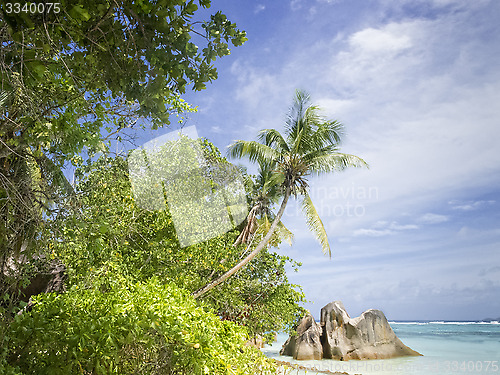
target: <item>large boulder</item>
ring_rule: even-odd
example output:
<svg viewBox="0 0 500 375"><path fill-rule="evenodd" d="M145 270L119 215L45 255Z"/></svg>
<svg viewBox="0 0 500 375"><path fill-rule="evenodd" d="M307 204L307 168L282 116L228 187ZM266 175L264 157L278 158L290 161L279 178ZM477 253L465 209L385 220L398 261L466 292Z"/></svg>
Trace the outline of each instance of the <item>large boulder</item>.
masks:
<svg viewBox="0 0 500 375"><path fill-rule="evenodd" d="M21 289L21 299L27 302L31 296L43 293L48 293L55 292L60 293L65 291L65 282L67 277L66 268L63 263L56 259L48 261L44 258L39 258L41 259L40 263L35 266L34 276L30 279L30 283L26 287Z"/></svg>
<svg viewBox="0 0 500 375"><path fill-rule="evenodd" d="M405 356L417 356L422 355L417 352L404 345L401 341L395 334L382 311L373 309L363 312L358 318L350 318L341 301L335 301L325 306L321 311L321 322L323 326L323 332L322 341L324 358L343 360L358 359L356 360L371 359L378 359L391 358Z"/></svg>
<svg viewBox="0 0 500 375"><path fill-rule="evenodd" d="M336 301L330 303L321 309L321 318L319 326L310 315L303 318L298 327L296 336L291 336L284 345L279 354L293 356L294 359L317 359L326 358L346 361L353 359L361 360L370 359L381 359L405 356L420 356L421 354L404 345L391 328L384 314L379 310L367 310L356 318L351 319L341 301Z"/></svg>
<svg viewBox="0 0 500 375"><path fill-rule="evenodd" d="M316 322L312 316L308 313L300 322L297 328L297 335L293 336L290 336L281 349L280 354L283 355L293 356L294 359L303 360L318 360L322 359L323 351L321 340L322 329Z"/></svg>
<svg viewBox="0 0 500 375"><path fill-rule="evenodd" d="M33 256L29 259L23 255L16 258L11 257L4 262L0 269L0 279L7 280L3 287L0 285L0 290L8 290L20 300L29 303L17 314L21 314L25 311L29 311L33 308L32 296L42 293L50 293L52 292L61 293L65 291L65 282L67 277L66 268L62 262L56 259L48 259L43 255L37 255ZM19 281L25 277L30 281L25 285L20 285Z"/></svg>

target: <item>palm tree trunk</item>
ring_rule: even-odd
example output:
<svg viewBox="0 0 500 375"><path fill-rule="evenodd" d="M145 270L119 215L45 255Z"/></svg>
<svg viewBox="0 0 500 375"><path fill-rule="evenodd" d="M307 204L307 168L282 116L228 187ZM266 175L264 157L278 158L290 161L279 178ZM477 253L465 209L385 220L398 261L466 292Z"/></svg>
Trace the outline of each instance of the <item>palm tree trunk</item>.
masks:
<svg viewBox="0 0 500 375"><path fill-rule="evenodd" d="M257 226L256 217L256 212L259 206L254 205L247 216L246 220L246 224L242 231L233 244L235 247L240 244L244 243L245 244L249 243L255 231Z"/></svg>
<svg viewBox="0 0 500 375"><path fill-rule="evenodd" d="M289 198L291 193L291 188L289 185L286 189L284 197L279 210L271 225L270 229L264 238L260 242L252 252L240 262L221 276L193 293L194 298L197 298L206 293L216 286L220 284L236 273L258 255L258 254L267 244L271 238L275 230L283 215Z"/></svg>

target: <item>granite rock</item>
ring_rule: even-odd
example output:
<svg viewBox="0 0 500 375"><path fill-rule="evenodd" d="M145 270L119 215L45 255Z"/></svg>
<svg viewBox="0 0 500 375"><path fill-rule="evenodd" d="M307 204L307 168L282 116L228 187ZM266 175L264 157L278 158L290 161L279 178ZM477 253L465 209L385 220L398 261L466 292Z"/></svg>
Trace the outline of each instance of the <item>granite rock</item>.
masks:
<svg viewBox="0 0 500 375"><path fill-rule="evenodd" d="M280 353L284 355L289 355L298 360L309 359L319 359L323 358L340 360L344 361L354 359L358 360L373 359L382 359L406 356L420 356L421 354L404 345L391 328L385 316L382 311L373 309L363 312L359 317L351 318L340 300L330 303L321 309L320 325L316 323L311 315L304 317L297 328L297 335L290 337L284 345Z"/></svg>
<svg viewBox="0 0 500 375"><path fill-rule="evenodd" d="M294 359L303 360L321 360L323 355L323 350L321 342L322 329L316 322L312 316L308 313L300 322L297 328L297 335L289 337L287 341L283 346L280 352L281 355L286 355L293 356Z"/></svg>

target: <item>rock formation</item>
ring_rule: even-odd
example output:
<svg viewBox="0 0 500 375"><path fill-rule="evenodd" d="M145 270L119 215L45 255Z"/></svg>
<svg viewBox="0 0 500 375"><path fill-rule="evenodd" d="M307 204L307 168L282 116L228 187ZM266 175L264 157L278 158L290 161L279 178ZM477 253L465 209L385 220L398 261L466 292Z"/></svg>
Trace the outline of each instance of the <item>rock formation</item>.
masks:
<svg viewBox="0 0 500 375"><path fill-rule="evenodd" d="M321 342L321 337L322 331L321 327L317 324L312 316L308 313L301 321L297 329L297 336L290 336L279 353L285 355L293 356L294 359L303 360L313 359L318 360L322 359L323 355L323 350Z"/></svg>
<svg viewBox="0 0 500 375"><path fill-rule="evenodd" d="M49 260L43 255L37 255L33 256L29 259L22 255L17 258L8 258L0 268L0 279L6 280L5 287L9 288L10 292L20 300L29 303L17 314L21 314L25 311L29 311L33 308L32 296L42 293L48 293L52 292L61 293L65 291L65 282L67 277L66 268L62 262L56 259ZM24 275L23 275L29 264L30 272L27 275L30 282L26 285L20 285L19 282Z"/></svg>
<svg viewBox="0 0 500 375"><path fill-rule="evenodd" d="M299 360L304 359L318 359L325 358L342 360L359 359L357 360L391 358L403 356L417 356L422 355L403 344L395 334L383 313L378 310L370 310L366 311L356 318L350 318L341 301L336 301L330 303L321 309L321 318L319 326L310 315L303 318L297 329L297 335L288 339L279 354L290 355ZM321 355L317 352L321 351Z"/></svg>

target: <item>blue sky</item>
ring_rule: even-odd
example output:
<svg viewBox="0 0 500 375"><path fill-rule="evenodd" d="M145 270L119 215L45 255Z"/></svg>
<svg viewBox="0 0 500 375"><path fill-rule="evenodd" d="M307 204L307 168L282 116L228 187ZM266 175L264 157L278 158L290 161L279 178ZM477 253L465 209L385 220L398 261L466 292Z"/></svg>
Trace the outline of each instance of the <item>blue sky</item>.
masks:
<svg viewBox="0 0 500 375"><path fill-rule="evenodd" d="M305 306L317 317L322 306L333 300L342 300L352 317L371 307L383 310L390 319L410 320L419 319L472 320L500 316L500 154L498 143L500 120L500 2L483 0L466 1L440 0L322 0L260 1L222 0L213 2L212 11L221 10L248 33L248 42L217 63L220 77L200 93L187 93L185 99L199 109L186 123L197 126L198 135L210 138L222 151L235 139L254 139L259 130L265 128L281 129L295 89L306 89L328 117L344 123L347 134L342 151L362 156L370 165L370 170L353 170L310 180L311 193L328 233L333 254L331 259L322 255L320 246L305 229L305 222L293 202L285 212L284 223L296 234L293 246L284 246L280 251L303 263L300 272L288 275L292 281L301 285L310 302Z"/></svg>

